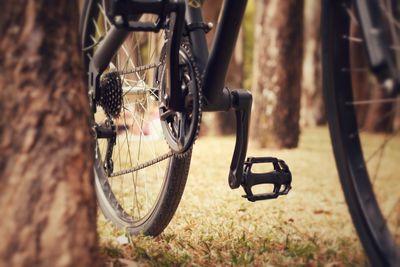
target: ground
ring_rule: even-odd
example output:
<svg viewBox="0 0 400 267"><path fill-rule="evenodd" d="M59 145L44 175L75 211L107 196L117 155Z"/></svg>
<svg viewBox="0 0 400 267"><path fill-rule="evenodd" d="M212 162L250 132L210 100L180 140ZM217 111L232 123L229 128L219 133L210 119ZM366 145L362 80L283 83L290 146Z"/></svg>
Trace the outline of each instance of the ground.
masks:
<svg viewBox="0 0 400 267"><path fill-rule="evenodd" d="M242 189L230 190L227 180L229 166L234 144L234 137L202 137L196 142L187 185L180 205L175 216L162 235L156 238L138 237L130 238L128 243L123 245L118 242L125 235L121 230L117 230L100 215L98 225L101 242L102 257L113 266L173 266L182 265L205 266L223 265L280 266L363 266L367 263L350 218L337 175L327 128L304 129L299 148L291 150L259 150L250 148L249 155L258 156L274 156L284 159L293 172L293 189L289 194L278 199L252 203L242 198Z"/></svg>

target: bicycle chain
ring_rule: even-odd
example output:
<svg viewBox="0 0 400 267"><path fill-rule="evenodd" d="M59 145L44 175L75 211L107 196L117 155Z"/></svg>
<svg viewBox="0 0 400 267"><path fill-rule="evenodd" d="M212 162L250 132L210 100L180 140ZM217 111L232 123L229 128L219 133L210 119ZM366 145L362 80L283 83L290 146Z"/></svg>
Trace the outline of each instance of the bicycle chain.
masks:
<svg viewBox="0 0 400 267"><path fill-rule="evenodd" d="M167 159L175 155L176 154L172 151L169 151L169 152L158 157L149 161L140 164L132 168L127 169L113 173L112 173L107 177L112 177L124 175L130 173L135 172L153 165L157 163Z"/></svg>
<svg viewBox="0 0 400 267"><path fill-rule="evenodd" d="M203 76L201 75L193 55L190 46L189 40L185 39L184 39L181 45L181 48L183 48L191 63L194 71L194 75L196 80L196 84L198 91L199 106L198 115L198 123L196 129L195 136L193 142L192 147L197 139L200 130L202 115L202 84ZM189 148L186 152L179 154L178 153L178 157L183 157L187 155L192 149L192 148Z"/></svg>
<svg viewBox="0 0 400 267"><path fill-rule="evenodd" d="M135 67L131 69L123 71L115 71L115 73L118 73L120 75L124 75L129 74L136 73L147 70L159 67L160 66L164 63L163 62L159 62L157 63L153 63L144 65L137 67Z"/></svg>

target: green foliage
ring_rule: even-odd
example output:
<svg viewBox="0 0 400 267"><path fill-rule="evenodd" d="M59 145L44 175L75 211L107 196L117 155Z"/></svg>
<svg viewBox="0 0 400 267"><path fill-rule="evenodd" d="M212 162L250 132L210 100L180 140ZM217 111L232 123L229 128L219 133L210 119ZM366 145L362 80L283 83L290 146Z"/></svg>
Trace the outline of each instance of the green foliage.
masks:
<svg viewBox="0 0 400 267"><path fill-rule="evenodd" d="M115 245L109 244L111 245L104 246L103 248L106 255L112 258L118 258L123 256L122 250L116 245Z"/></svg>
<svg viewBox="0 0 400 267"><path fill-rule="evenodd" d="M254 35L255 13L255 0L249 0L247 6L246 11L244 17L243 25L244 35L244 78L245 76L244 84L244 88L250 90L252 83L252 69L253 61L254 39Z"/></svg>

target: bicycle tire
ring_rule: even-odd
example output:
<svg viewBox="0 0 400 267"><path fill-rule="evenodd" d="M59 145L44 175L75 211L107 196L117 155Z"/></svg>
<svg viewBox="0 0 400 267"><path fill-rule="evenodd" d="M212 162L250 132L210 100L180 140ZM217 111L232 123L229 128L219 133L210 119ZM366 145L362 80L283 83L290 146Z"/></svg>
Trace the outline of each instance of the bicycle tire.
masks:
<svg viewBox="0 0 400 267"><path fill-rule="evenodd" d="M371 179L372 175L368 170L360 139L360 131L355 106L346 103L353 103L352 72L343 70L350 70L350 38L346 39L350 34L350 27L351 19L349 15L349 8L353 1L323 0L321 19L323 68L323 85L326 111L336 164L347 204L355 227L366 254L373 266L400 266L400 256L399 249L383 215L375 193Z"/></svg>
<svg viewBox="0 0 400 267"><path fill-rule="evenodd" d="M165 172L163 180L158 181L160 188L155 199L155 202L143 216L139 212L140 218L135 218L130 214L127 208L121 203L125 196L119 197L120 193L114 188L110 179L104 170L102 158L105 152L100 149L99 142L96 142L96 155L94 171L95 173L95 187L99 206L105 217L113 223L117 227L125 229L132 235L142 234L146 235L155 236L159 235L169 223L173 216L177 208L182 196L186 182L189 170L191 157L191 148L184 155L174 155L170 157L167 164L163 167ZM107 19L104 13L105 7L105 2L100 0L86 0L83 9L80 26L83 48L94 47L99 39L93 40L100 26L96 25L101 19L107 25ZM87 74L91 56L95 48L84 49L83 57L85 70ZM131 50L139 51L141 45L137 48L130 46ZM144 134L141 127L140 138ZM126 122L123 131L127 132ZM129 138L125 145L130 146ZM126 62L133 60L129 56ZM155 52L161 53L162 48ZM148 77L144 73L142 77ZM135 186L134 193L136 193L136 184ZM95 122L95 117L93 113L93 119ZM103 5L103 10L99 7ZM162 140L166 145L166 140ZM139 148L138 155L141 152ZM151 50L148 46L146 49ZM108 28L105 24L104 28Z"/></svg>

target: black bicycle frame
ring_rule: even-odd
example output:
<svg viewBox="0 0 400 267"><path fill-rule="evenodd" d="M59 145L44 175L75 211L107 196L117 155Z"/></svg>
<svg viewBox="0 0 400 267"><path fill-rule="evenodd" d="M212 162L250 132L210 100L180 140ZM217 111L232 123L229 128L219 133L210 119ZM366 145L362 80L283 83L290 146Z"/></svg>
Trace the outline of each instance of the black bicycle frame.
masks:
<svg viewBox="0 0 400 267"><path fill-rule="evenodd" d="M225 87L225 79L230 61L235 45L246 6L248 0L225 0L223 6L220 21L217 27L216 32L209 54L208 51L205 34L205 30L199 29L190 32L190 39L193 49L194 56L201 72L204 76L203 83L203 95L205 101L203 111L225 111L232 107L232 102L231 95ZM186 17L187 24L199 24L203 23L201 9L190 6L187 0Z"/></svg>
<svg viewBox="0 0 400 267"><path fill-rule="evenodd" d="M235 45L246 6L248 0L225 0L223 6L220 22L217 27L215 36L209 55L204 29L200 28L193 29L189 33L190 42L193 48L193 54L196 60L200 73L204 75L203 86L204 104L203 111L225 111L232 107L231 95L228 90L224 88L225 78L229 64ZM122 44L129 33L129 31L112 26L112 28L107 34L99 47L94 53L90 73L94 76L98 76L106 69L114 54ZM187 25L202 25L204 24L200 7L192 7L187 0L185 17ZM93 76L90 80L92 87L95 82Z"/></svg>

